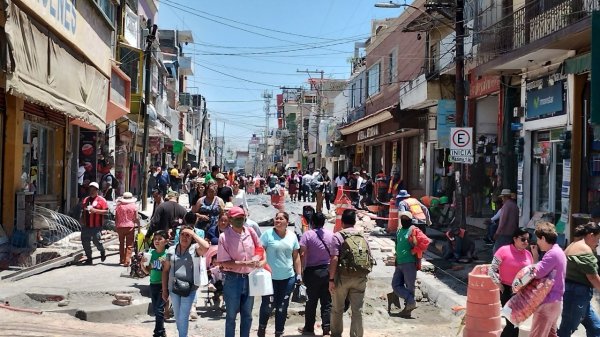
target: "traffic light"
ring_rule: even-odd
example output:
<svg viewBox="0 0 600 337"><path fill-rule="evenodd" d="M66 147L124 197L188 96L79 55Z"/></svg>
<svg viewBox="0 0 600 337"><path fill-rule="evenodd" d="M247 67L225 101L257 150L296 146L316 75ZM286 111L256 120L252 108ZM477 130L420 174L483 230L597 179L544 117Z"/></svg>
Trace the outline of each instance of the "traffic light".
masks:
<svg viewBox="0 0 600 337"><path fill-rule="evenodd" d="M572 142L572 136L571 131L564 131L561 135L560 140L561 138L562 142L560 148L561 155L563 159L570 159Z"/></svg>
<svg viewBox="0 0 600 337"><path fill-rule="evenodd" d="M515 145L515 152L517 156L519 162L523 160L524 148L524 138L522 137L520 137L516 140Z"/></svg>

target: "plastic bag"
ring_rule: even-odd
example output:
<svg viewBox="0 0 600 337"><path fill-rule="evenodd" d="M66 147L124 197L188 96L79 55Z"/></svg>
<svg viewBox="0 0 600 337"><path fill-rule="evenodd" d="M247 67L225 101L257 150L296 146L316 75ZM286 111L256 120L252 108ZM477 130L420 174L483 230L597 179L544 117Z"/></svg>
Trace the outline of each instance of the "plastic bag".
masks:
<svg viewBox="0 0 600 337"><path fill-rule="evenodd" d="M273 294L273 286L272 282L271 273L262 268L258 268L249 274L249 296L265 296Z"/></svg>
<svg viewBox="0 0 600 337"><path fill-rule="evenodd" d="M552 288L555 281L549 278L542 279L533 279L511 298L502 309L502 315L508 319L513 325L518 326L523 322L528 319L544 300Z"/></svg>
<svg viewBox="0 0 600 337"><path fill-rule="evenodd" d="M203 286L208 285L209 281L207 271L206 258L205 256L201 256L199 257L200 265L200 286Z"/></svg>
<svg viewBox="0 0 600 337"><path fill-rule="evenodd" d="M525 286L531 282L535 277L535 269L534 265L530 265L522 268L516 275L512 283L512 289L513 293L517 293Z"/></svg>
<svg viewBox="0 0 600 337"><path fill-rule="evenodd" d="M293 292L292 296L291 301L297 303L304 303L307 301L306 286L302 284L296 286Z"/></svg>

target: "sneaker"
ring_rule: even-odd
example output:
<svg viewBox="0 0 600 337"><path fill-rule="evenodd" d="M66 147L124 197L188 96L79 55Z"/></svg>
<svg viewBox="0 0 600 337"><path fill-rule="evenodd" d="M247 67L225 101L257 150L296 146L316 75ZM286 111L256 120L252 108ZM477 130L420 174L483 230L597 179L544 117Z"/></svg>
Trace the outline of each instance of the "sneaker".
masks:
<svg viewBox="0 0 600 337"><path fill-rule="evenodd" d="M93 260L91 258L87 258L83 263L85 265L93 265Z"/></svg>
<svg viewBox="0 0 600 337"><path fill-rule="evenodd" d="M107 252L103 251L101 253L101 262L104 262L106 259L106 253Z"/></svg>

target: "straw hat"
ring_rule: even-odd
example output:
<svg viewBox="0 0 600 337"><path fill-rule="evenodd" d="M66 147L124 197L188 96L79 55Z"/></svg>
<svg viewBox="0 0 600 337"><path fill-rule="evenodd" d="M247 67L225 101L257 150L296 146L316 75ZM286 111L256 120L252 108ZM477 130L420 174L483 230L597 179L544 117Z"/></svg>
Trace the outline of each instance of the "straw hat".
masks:
<svg viewBox="0 0 600 337"><path fill-rule="evenodd" d="M125 192L119 200L120 203L128 204L129 203L134 203L138 200L137 199L133 197L133 194L129 192Z"/></svg>

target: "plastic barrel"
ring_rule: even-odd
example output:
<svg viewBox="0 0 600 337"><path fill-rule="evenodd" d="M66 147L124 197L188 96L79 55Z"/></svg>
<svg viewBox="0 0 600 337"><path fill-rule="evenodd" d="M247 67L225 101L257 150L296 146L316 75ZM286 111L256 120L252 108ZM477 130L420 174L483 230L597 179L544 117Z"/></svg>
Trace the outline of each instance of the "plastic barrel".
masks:
<svg viewBox="0 0 600 337"><path fill-rule="evenodd" d="M467 295L467 300L465 326L463 333L463 337L499 337L502 331L500 293L497 286L488 275L489 265L478 265L469 273Z"/></svg>

